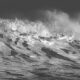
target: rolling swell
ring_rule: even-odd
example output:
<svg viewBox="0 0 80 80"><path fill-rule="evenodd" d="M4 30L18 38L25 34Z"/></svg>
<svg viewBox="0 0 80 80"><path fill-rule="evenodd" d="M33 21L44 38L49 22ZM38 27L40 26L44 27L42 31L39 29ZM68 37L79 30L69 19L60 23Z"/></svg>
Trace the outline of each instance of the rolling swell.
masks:
<svg viewBox="0 0 80 80"><path fill-rule="evenodd" d="M79 51L79 47L75 47L75 45L76 45L80 46L79 41L70 43L67 42L69 48L68 49L63 46L65 42L64 40L61 44L56 45L52 45L52 49L48 46L49 45L45 46L47 43L44 45L45 44L41 43L41 40L45 40L43 42L46 40L48 42L50 42L53 37L49 38L39 37L39 38L34 41L36 41L34 45L30 43L30 41L33 42L34 40L35 39L29 40L31 41L27 40L27 38L26 34L22 35L19 35L17 38L15 35L13 39L13 35L10 33L8 34L11 36L6 36L4 41L4 36L2 41L1 39L0 42L0 80L80 80L80 60L79 56L80 52ZM69 57L67 57L72 55L69 54L72 54L73 56L73 58L78 56L78 59L73 59L73 60ZM58 47L60 47L60 52L59 49L57 50ZM53 41L57 43L57 40ZM31 36L35 37L33 36L31 33ZM60 43L59 41L58 39L58 43ZM63 53L63 55L60 54L61 53ZM29 33L28 36L30 36L30 35ZM74 52L76 53L73 54L73 52ZM55 47L53 49L53 46ZM55 46L57 46L57 48L56 48ZM55 50L54 50L55 48L57 49ZM68 55L66 56L64 56L64 55ZM28 37L30 38L32 37ZM70 53L71 51L72 53ZM22 32L22 29L21 30ZM43 37L43 34L42 35ZM13 41L14 40L14 43Z"/></svg>

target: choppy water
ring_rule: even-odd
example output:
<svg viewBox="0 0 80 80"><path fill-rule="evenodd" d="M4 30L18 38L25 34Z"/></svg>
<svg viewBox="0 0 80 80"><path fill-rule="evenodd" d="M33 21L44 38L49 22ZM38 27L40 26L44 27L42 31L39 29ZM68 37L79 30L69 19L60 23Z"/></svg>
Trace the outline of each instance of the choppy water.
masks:
<svg viewBox="0 0 80 80"><path fill-rule="evenodd" d="M33 46L25 40L21 42L20 43L19 38L16 38L13 42L8 33L3 33L5 34L0 34L0 80L80 80L80 43L79 45L80 41L79 40L75 40L71 42L61 41L56 41L56 44L51 47L43 45L41 42L36 40L36 44ZM65 46L66 45L68 46Z"/></svg>

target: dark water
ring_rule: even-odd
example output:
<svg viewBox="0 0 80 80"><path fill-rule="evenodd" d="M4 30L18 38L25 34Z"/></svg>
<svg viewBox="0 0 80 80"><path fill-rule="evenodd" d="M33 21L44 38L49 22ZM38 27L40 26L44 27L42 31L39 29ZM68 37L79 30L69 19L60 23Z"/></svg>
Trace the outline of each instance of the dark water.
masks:
<svg viewBox="0 0 80 80"><path fill-rule="evenodd" d="M7 47L12 50L9 53L8 50L7 51L5 47L4 51L0 54L4 54L0 56L0 59L2 59L0 62L0 79L3 80L80 80L80 64L78 63L76 63L78 62L67 57L61 56L63 55L57 54L60 52L58 51L57 53L57 50L53 50L49 48L44 46L40 48L42 49L40 50L36 50L36 48L37 46L34 47L37 58L30 57L31 53L33 56L34 52L33 49L30 48L28 51L26 48L26 52L24 51L22 52L21 50L21 52L12 48L12 47L4 43L6 47ZM69 54L68 51L64 51L67 50L69 49L64 48L62 49L61 49L65 54ZM76 50L75 47L70 45L70 47L71 47L75 48L73 49ZM26 46L23 47L29 47L29 45ZM8 53L6 56L6 52ZM25 42L23 43L26 45ZM50 62L51 60L52 62L52 63ZM79 60L78 61L79 63Z"/></svg>

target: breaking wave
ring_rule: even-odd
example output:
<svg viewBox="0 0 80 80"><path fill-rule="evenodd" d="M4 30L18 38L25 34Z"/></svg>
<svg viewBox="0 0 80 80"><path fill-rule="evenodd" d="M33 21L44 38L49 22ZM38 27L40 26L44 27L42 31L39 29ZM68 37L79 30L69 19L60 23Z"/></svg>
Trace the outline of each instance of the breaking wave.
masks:
<svg viewBox="0 0 80 80"><path fill-rule="evenodd" d="M42 12L45 18L45 21L39 20L31 21L26 19L24 20L16 18L17 19L0 19L0 79L5 80L7 79L12 80L52 80L79 80L80 78L80 25L79 20L71 19L69 15L66 13L58 11L48 11L48 10Z"/></svg>

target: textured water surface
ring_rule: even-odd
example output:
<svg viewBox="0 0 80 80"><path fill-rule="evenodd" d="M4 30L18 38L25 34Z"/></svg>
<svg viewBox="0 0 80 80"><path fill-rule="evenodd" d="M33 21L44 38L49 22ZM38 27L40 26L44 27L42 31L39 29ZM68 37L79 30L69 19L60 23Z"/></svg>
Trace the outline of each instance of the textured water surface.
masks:
<svg viewBox="0 0 80 80"><path fill-rule="evenodd" d="M73 39L73 38L69 40L68 37L64 37L64 35L55 35L48 33L46 33L47 31L43 33L41 33L44 29L45 31L47 27L48 28L49 24L45 29L46 24L45 26L42 22L31 22L15 19L16 20L11 20L3 19L5 20L0 20L2 21L0 27L0 80L80 80L80 40L79 40L76 38ZM56 26L67 26L71 25L71 27L75 25L77 25L78 24L73 22L67 21L66 20L64 25L64 19L66 19L66 15L62 14L58 15L54 13L54 17L55 16L57 20L57 18L62 19L62 23L61 20L58 20L58 24L57 22ZM77 35L79 35L75 32L77 31L73 32ZM60 34L62 33L58 32L56 33ZM30 27L31 26L33 27ZM19 29L16 29L17 28ZM67 33L66 34L67 36Z"/></svg>

